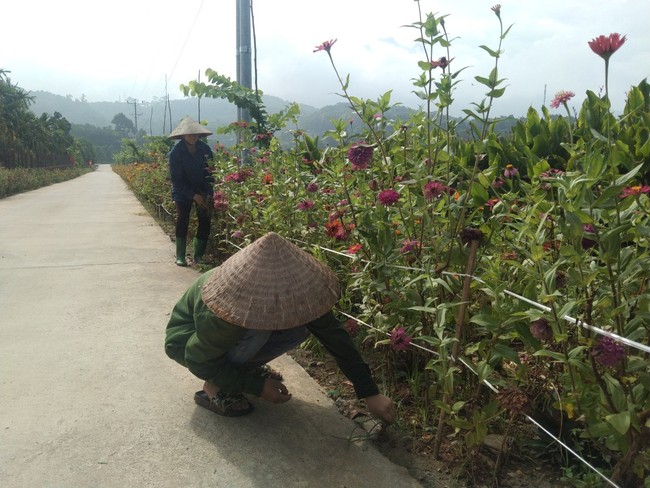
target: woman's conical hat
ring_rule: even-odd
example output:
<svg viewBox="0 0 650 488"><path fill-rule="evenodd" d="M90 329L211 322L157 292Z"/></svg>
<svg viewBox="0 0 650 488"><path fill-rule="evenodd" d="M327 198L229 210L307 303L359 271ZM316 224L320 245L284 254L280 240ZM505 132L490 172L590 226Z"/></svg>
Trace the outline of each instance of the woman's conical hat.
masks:
<svg viewBox="0 0 650 488"><path fill-rule="evenodd" d="M329 268L309 254L275 233L271 232L236 253L215 269L204 285L202 291L202 298L207 307L216 315L227 322L249 329L268 330L283 330L307 324L330 311L339 298L339 284L336 274Z"/></svg>
<svg viewBox="0 0 650 488"><path fill-rule="evenodd" d="M207 136L212 134L212 132L202 125L190 118L187 117L182 119L175 129L171 133L168 137L170 139L181 139L185 135L194 135Z"/></svg>

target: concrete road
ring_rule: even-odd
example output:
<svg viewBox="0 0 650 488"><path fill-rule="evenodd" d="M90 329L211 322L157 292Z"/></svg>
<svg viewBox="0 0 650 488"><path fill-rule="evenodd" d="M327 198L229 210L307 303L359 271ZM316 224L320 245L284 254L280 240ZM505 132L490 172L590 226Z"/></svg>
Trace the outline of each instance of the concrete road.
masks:
<svg viewBox="0 0 650 488"><path fill-rule="evenodd" d="M290 358L282 357L273 365L282 370L294 399L278 407L257 399L254 414L236 419L223 418L193 404L193 394L202 383L163 354L164 331L171 308L198 272L173 265L173 245L109 166L100 166L97 171L74 180L0 200L0 488L65 488L224 487L387 488L420 486L404 469L389 462L370 444L349 443L349 437L361 434L352 422L341 416L316 383Z"/></svg>

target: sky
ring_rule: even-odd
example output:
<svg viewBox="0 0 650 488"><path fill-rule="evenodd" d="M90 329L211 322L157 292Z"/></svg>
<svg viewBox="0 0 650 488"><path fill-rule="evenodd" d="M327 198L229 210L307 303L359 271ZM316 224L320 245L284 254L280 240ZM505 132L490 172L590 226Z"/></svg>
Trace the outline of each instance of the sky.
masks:
<svg viewBox="0 0 650 488"><path fill-rule="evenodd" d="M204 81L207 67L236 81L236 0L113 0L109 1L68 0L25 0L3 2L0 24L0 69L9 70L11 82L28 91L41 90L88 101L124 101L129 97L146 103L168 95L173 99L184 98L178 87L200 77ZM499 40L499 22L491 7L498 3L493 0L419 0L394 0L252 0L258 87L266 94L318 107L341 102L341 87L326 52L312 52L324 41L336 39L331 51L338 72L349 79L348 92L355 97L375 99L392 89L391 100L416 109L422 103L414 94L413 80L422 72L417 63L425 59L418 31L411 26L419 20L419 11L445 17L445 25L452 42L450 50L453 72L463 69L458 76L452 113L459 114L484 98L485 88L474 80L475 76L487 77L494 66L494 60L480 45L496 50ZM568 90L576 94L569 107L579 109L587 90L601 94L605 83L604 61L589 49L588 40L615 32L627 36L627 42L610 58L609 91L614 111L622 111L627 90L650 75L650 0L501 0L501 13L504 29L513 24L503 43L498 76L505 79L506 93L494 103L492 115L522 115L531 107L548 106L557 91ZM448 54L439 47L434 52L434 59Z"/></svg>

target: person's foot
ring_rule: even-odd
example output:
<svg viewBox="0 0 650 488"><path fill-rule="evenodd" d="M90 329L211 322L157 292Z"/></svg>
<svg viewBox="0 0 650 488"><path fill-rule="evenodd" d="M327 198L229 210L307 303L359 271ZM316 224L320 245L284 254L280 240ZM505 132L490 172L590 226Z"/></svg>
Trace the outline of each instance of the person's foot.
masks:
<svg viewBox="0 0 650 488"><path fill-rule="evenodd" d="M236 401L228 404L228 410L236 411L237 412L241 411L241 412L249 410L251 406L250 402L243 396ZM211 399L215 398L220 392L220 388L218 386L208 382L204 382L203 390L208 398Z"/></svg>

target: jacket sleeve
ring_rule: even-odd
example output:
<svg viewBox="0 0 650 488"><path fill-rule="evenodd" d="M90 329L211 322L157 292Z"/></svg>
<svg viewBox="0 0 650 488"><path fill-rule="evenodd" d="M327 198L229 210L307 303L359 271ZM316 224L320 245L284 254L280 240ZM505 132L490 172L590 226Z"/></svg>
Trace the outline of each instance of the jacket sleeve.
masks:
<svg viewBox="0 0 650 488"><path fill-rule="evenodd" d="M243 328L225 322L209 312L205 312L195 315L196 332L188 339L185 350L185 361L189 370L196 376L217 385L221 390L228 394L248 393L259 397L264 384L264 378L246 373L237 366L226 359L227 352L236 345L244 330Z"/></svg>
<svg viewBox="0 0 650 488"><path fill-rule="evenodd" d="M365 398L379 393L368 366L364 361L350 336L336 319L330 311L329 313L306 325L309 330L335 359L340 369L353 384L357 398Z"/></svg>

